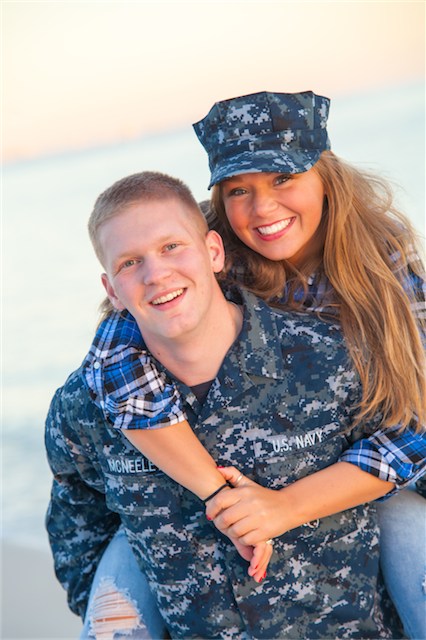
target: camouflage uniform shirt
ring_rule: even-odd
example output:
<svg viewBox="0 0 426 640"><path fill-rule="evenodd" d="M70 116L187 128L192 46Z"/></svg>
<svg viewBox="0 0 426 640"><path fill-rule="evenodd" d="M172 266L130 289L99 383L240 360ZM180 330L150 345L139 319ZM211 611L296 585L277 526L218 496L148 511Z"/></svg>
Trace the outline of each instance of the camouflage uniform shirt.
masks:
<svg viewBox="0 0 426 640"><path fill-rule="evenodd" d="M52 400L46 427L46 446L54 477L47 522L57 575L67 590L71 609L84 613L93 575L102 552L120 523L124 527L140 567L146 575L173 638L229 638L244 640L251 638L401 638L399 627L392 628L383 618L378 576L378 531L374 504L363 505L297 528L276 539L267 579L258 585L247 574L247 563L242 560L231 543L206 520L204 503L157 470L129 444L123 434L109 425L91 397L81 369L73 373ZM244 316L243 329L227 354L202 406L188 387L175 380L189 421L198 437L219 465L234 465L261 485L277 489L336 462L353 443L375 431L374 423L352 428L352 408L359 397L359 383L350 363L338 327L308 315L274 311L249 294L243 294Z"/></svg>

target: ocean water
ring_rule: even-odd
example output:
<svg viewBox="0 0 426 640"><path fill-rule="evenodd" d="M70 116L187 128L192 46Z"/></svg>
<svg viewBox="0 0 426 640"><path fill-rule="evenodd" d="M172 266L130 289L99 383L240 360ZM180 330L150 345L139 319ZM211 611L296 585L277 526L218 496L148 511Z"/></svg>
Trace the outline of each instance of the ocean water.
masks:
<svg viewBox="0 0 426 640"><path fill-rule="evenodd" d="M91 342L97 320L97 308L104 295L99 278L101 270L94 256L86 231L87 220L97 195L118 178L146 169L163 171L179 177L188 183L199 200L207 198L208 168L205 154L189 125L185 130L168 132L110 146L6 165L3 170L3 341L2 456L3 479L2 494L2 535L28 545L45 547L44 517L49 497L50 473L45 459L43 438L44 422L51 398L70 372L79 366ZM332 99L329 130L333 151L361 167L377 172L393 184L398 205L405 211L422 235L425 226L425 101L424 85L420 83Z"/></svg>

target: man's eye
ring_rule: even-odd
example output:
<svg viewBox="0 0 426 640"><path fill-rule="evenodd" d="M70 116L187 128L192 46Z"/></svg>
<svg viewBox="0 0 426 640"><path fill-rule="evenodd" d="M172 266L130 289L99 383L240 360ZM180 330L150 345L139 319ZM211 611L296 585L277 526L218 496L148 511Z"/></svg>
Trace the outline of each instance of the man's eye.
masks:
<svg viewBox="0 0 426 640"><path fill-rule="evenodd" d="M133 266L138 263L138 260L134 259L130 259L128 260L127 260L121 264L120 269L125 269Z"/></svg>
<svg viewBox="0 0 426 640"><path fill-rule="evenodd" d="M178 243L170 243L166 245L165 248L166 251L170 251L178 247Z"/></svg>

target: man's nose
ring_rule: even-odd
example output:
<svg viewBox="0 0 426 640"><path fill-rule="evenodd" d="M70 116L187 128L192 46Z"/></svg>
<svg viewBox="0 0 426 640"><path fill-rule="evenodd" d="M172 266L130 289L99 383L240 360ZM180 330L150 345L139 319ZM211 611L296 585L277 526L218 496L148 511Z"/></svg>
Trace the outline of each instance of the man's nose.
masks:
<svg viewBox="0 0 426 640"><path fill-rule="evenodd" d="M149 257L144 260L142 275L144 285L149 285L154 284L162 280L167 277L170 273L170 268L164 258L160 257Z"/></svg>

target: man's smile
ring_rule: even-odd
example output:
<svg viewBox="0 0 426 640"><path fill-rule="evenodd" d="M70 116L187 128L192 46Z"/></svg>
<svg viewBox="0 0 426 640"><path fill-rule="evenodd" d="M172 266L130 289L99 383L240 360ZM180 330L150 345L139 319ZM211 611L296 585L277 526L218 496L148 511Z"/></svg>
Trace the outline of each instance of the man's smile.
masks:
<svg viewBox="0 0 426 640"><path fill-rule="evenodd" d="M181 288L166 294L158 297L152 300L151 303L153 305L159 305L167 303L179 297L183 294L184 290L185 289Z"/></svg>

